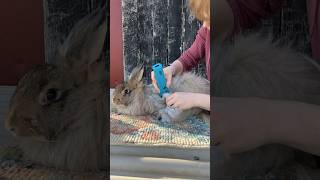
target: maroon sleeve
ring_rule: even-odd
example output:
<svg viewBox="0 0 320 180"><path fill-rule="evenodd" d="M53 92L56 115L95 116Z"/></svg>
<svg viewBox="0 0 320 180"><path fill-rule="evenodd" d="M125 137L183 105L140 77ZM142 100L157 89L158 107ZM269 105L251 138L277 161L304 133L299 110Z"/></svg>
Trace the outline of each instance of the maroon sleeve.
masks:
<svg viewBox="0 0 320 180"><path fill-rule="evenodd" d="M286 0L226 0L228 1L233 12L234 18L234 32L238 32L242 29L247 28L251 28L255 25L261 22L261 20L268 17L272 15L281 9L284 4L285 4Z"/></svg>
<svg viewBox="0 0 320 180"><path fill-rule="evenodd" d="M190 70L197 65L202 58L205 57L205 45L206 31L205 27L202 26L198 31L196 37L196 38L191 47L184 52L179 58L178 60L182 63L184 72L185 71L189 71Z"/></svg>

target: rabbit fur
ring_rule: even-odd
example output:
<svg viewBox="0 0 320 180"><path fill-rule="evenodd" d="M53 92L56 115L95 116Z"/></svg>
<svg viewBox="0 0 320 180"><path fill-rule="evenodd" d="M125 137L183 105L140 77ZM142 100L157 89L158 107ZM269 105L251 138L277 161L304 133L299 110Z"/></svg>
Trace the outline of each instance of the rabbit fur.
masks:
<svg viewBox="0 0 320 180"><path fill-rule="evenodd" d="M256 97L283 100L292 100L316 104L320 104L320 66L312 59L306 55L297 52L293 50L288 46L281 46L276 42L272 42L271 39L264 38L258 34L244 35L237 36L233 42L225 42L220 46L215 49L216 57L213 68L213 97ZM314 158L310 154L298 151L292 148L273 144L263 146L247 152L231 155L225 159L222 163L213 163L212 166L215 173L211 175L215 179L228 179L227 177L234 179L245 177L263 175L271 170L283 167L289 162L294 162L296 156L301 156L314 162ZM214 151L219 152L220 147L214 147Z"/></svg>
<svg viewBox="0 0 320 180"><path fill-rule="evenodd" d="M207 119L209 118L205 111L204 111L199 108L191 108L190 110L186 110L182 112L177 116L169 116L169 109L166 104L165 99L160 97L158 93L154 93L152 85L145 85L142 80L144 70L142 66L138 67L134 68L128 80L116 86L112 98L111 106L113 107L113 111L120 113L131 115L151 115L155 118L160 119L165 122L172 122L183 121L188 117L192 115L198 115L202 117ZM210 93L210 82L204 78L193 73L189 72L173 77L171 85L169 88L171 92L188 92L208 94Z"/></svg>
<svg viewBox="0 0 320 180"><path fill-rule="evenodd" d="M15 91L11 99L5 123L6 128L19 140L19 145L23 151L24 159L39 164L60 169L79 171L96 171L105 169L107 165L106 158L107 149L106 142L107 131L106 120L106 96L104 70L105 64L105 60L100 58L107 32L106 15L106 8L104 7L95 11L91 14L85 17L75 25L64 42L60 47L56 55L55 64L50 64L39 65L25 74L19 81Z"/></svg>
<svg viewBox="0 0 320 180"><path fill-rule="evenodd" d="M214 63L213 70L213 95L217 97L257 97L277 99L301 101L316 104L320 103L319 95L320 85L320 67L318 63L306 55L296 52L287 46L281 46L267 38L262 37L257 34L246 36L240 36L236 38L233 45L227 44L220 47L217 51L217 59Z"/></svg>

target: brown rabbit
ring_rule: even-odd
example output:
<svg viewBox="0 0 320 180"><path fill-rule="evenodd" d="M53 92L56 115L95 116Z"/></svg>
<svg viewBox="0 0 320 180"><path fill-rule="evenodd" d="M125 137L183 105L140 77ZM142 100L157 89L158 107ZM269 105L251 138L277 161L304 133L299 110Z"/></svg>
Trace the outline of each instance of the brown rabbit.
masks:
<svg viewBox="0 0 320 180"><path fill-rule="evenodd" d="M296 52L289 47L285 46L281 46L268 39L263 38L256 34L245 36L238 36L233 43L225 43L219 49L215 49L218 58L215 59L213 69L213 97L255 97L286 100L292 100L320 104L320 67L314 60L303 54ZM212 179L240 179L244 177L251 177L265 175L272 170L277 170L293 165L296 160L296 156L311 160L310 162L314 161L313 157L309 154L298 151L292 148L276 145L266 145L247 152L233 155L220 162L212 163L213 170ZM215 152L219 152L219 147L213 147L211 157L215 158L215 155L220 156ZM215 127L215 123L213 123L213 130Z"/></svg>
<svg viewBox="0 0 320 180"><path fill-rule="evenodd" d="M143 83L142 79L144 70L142 66L134 68L128 80L116 86L115 90L112 96L112 104L113 110L123 114L134 115L151 115L156 118L160 119L165 122L177 121L181 121L189 116L194 115L202 115L207 119L209 118L204 111L199 108L194 108L181 112L178 116L174 116L170 115L170 108L166 107L165 99L160 97L158 93L154 93L151 85L148 86ZM192 73L185 73L173 77L171 85L169 88L171 92L189 92L209 94L210 92L210 85L209 81L202 77L196 75Z"/></svg>
<svg viewBox="0 0 320 180"><path fill-rule="evenodd" d="M102 52L104 43L106 36L106 9L102 8L87 16L74 26L66 40L57 53L55 61L56 63L52 65L41 65L31 70L19 81L14 94L10 102L9 109L5 123L6 127L19 141L24 154L24 159L29 160L35 163L62 169L73 170L87 170L94 171L106 168L106 131L107 133L105 110L106 98L104 70L104 60L99 60Z"/></svg>

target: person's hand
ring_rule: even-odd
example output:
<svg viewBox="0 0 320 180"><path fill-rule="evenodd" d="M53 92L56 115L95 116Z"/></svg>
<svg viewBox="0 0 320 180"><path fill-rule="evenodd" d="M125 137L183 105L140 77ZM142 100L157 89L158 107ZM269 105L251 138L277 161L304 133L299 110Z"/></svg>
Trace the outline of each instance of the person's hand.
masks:
<svg viewBox="0 0 320 180"><path fill-rule="evenodd" d="M166 102L168 106L175 108L177 108L181 110L184 110L189 109L195 106L196 98L195 100L196 96L195 97L194 93L182 92L175 92L166 98Z"/></svg>
<svg viewBox="0 0 320 180"><path fill-rule="evenodd" d="M167 86L168 88L171 84L171 81L173 74L172 70L170 66L167 67L163 69L166 80ZM160 91L157 85L157 82L154 75L154 73L152 70L151 75L152 83L156 92L159 93Z"/></svg>

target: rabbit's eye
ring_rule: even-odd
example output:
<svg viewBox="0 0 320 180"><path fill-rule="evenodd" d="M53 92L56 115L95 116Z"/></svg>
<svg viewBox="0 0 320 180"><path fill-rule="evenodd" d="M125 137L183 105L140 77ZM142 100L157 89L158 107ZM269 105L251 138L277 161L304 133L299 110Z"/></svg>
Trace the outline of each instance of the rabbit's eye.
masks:
<svg viewBox="0 0 320 180"><path fill-rule="evenodd" d="M47 94L46 93L47 100L52 101L56 99L57 95L57 91L54 89L48 89Z"/></svg>
<svg viewBox="0 0 320 180"><path fill-rule="evenodd" d="M60 99L61 95L61 92L56 89L52 88L50 89L48 89L46 93L46 98L48 102L56 101Z"/></svg>
<svg viewBox="0 0 320 180"><path fill-rule="evenodd" d="M126 89L124 91L125 94L129 94L130 92L130 90Z"/></svg>
<svg viewBox="0 0 320 180"><path fill-rule="evenodd" d="M45 91L45 92L40 95L39 104L44 106L47 105L48 105L61 99L63 92L61 90L53 88L50 88Z"/></svg>

